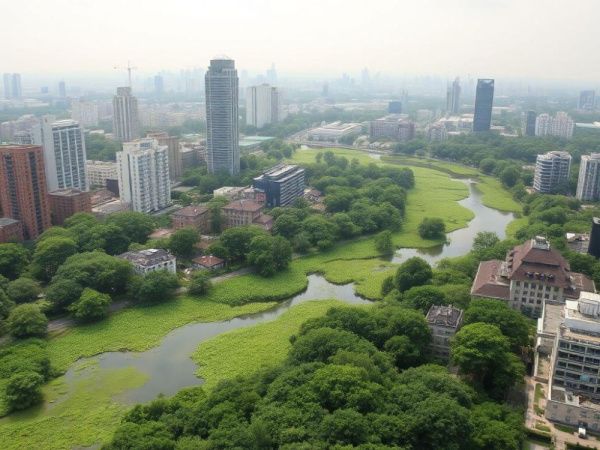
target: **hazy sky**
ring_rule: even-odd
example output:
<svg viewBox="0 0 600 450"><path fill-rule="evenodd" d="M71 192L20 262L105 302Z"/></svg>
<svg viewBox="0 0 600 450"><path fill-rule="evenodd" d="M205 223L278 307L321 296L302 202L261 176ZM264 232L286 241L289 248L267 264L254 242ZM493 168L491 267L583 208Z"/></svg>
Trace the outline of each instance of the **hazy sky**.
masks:
<svg viewBox="0 0 600 450"><path fill-rule="evenodd" d="M600 0L239 0L5 0L0 8L0 72L57 73L111 71L114 65L124 65L129 59L144 72L206 66L212 56L224 53L235 59L239 68L262 71L275 61L279 73L320 74L356 73L366 65L372 73L399 74L470 74L476 77L514 76L565 79L600 80Z"/></svg>

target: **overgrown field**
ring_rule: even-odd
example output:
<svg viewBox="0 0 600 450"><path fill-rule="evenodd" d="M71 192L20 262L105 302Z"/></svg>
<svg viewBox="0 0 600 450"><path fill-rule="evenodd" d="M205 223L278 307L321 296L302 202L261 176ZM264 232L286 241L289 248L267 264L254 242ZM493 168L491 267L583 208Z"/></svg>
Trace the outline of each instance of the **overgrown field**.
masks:
<svg viewBox="0 0 600 450"><path fill-rule="evenodd" d="M292 308L273 321L225 333L202 343L192 357L200 367L196 373L206 381L205 386L209 389L213 387L221 380L252 373L262 368L276 366L284 360L290 347L289 337L298 332L301 324L309 319L322 316L332 307L352 307L340 301L334 300L320 300L303 303Z"/></svg>

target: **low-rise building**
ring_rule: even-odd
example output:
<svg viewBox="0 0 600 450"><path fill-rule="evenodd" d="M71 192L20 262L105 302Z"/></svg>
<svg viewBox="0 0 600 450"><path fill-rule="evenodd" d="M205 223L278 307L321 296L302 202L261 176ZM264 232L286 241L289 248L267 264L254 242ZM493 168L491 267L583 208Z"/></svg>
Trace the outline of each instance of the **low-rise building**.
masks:
<svg viewBox="0 0 600 450"><path fill-rule="evenodd" d="M244 197L244 190L248 187L228 186L223 186L223 187L213 190L213 197L224 197L231 201L238 200Z"/></svg>
<svg viewBox="0 0 600 450"><path fill-rule="evenodd" d="M338 142L340 139L347 136L360 134L362 130L362 125L358 123L342 123L341 121L337 121L328 124L324 124L308 131L308 136L309 140Z"/></svg>
<svg viewBox="0 0 600 450"><path fill-rule="evenodd" d="M249 225L253 224L256 219L262 214L263 204L257 202L252 200L236 200L223 207L222 210L226 220L226 227L231 227Z"/></svg>
<svg viewBox="0 0 600 450"><path fill-rule="evenodd" d="M432 305L427 314L426 319L432 334L431 349L434 355L442 359L448 359L450 355L450 340L456 333L462 324L463 320L463 310L455 308L451 305L445 306Z"/></svg>
<svg viewBox="0 0 600 450"><path fill-rule="evenodd" d="M117 162L104 161L86 160L86 166L89 186L101 187L105 188L107 184L107 180L118 180Z"/></svg>
<svg viewBox="0 0 600 450"><path fill-rule="evenodd" d="M67 218L79 212L92 212L91 197L90 192L78 190L78 189L69 188L50 192L48 195L52 221L53 225L57 225L62 226Z"/></svg>
<svg viewBox="0 0 600 450"><path fill-rule="evenodd" d="M119 257L132 263L135 272L140 275L144 275L148 273L160 270L165 270L174 274L176 273L176 257L164 249L144 249L146 250L130 251L119 255Z"/></svg>
<svg viewBox="0 0 600 450"><path fill-rule="evenodd" d="M504 301L513 308L538 318L542 313L544 302L550 302L564 303L568 299L576 299L581 291L595 291L593 281L581 273L571 272L569 264L559 252L550 248L550 243L543 237L539 236L509 250L504 261L498 260L484 261L480 263L476 277L472 285L471 294L474 297L499 299Z"/></svg>
<svg viewBox="0 0 600 450"><path fill-rule="evenodd" d="M0 220L0 243L19 242L24 240L22 225L20 221L15 219L6 217L2 217Z"/></svg>
<svg viewBox="0 0 600 450"><path fill-rule="evenodd" d="M267 214L260 214L253 222L253 224L261 227L266 231L271 232L271 231L273 227L274 221L273 217Z"/></svg>
<svg viewBox="0 0 600 450"><path fill-rule="evenodd" d="M225 260L212 255L203 255L192 260L193 266L195 269L204 270L210 270L212 271L221 269L225 267Z"/></svg>
<svg viewBox="0 0 600 450"><path fill-rule="evenodd" d="M369 133L370 131L370 138L375 139L387 138L403 142L414 138L415 134L415 126L414 122L391 115L370 122Z"/></svg>
<svg viewBox="0 0 600 450"><path fill-rule="evenodd" d="M266 205L271 208L276 207L287 206L293 203L295 199L303 196L305 185L305 170L297 165L282 164L278 164L253 180L253 187L264 192L266 196Z"/></svg>
<svg viewBox="0 0 600 450"><path fill-rule="evenodd" d="M203 233L208 233L210 226L210 211L206 206L198 205L189 205L177 211L171 215L172 224L175 229L179 229L187 227L191 227L196 229Z"/></svg>

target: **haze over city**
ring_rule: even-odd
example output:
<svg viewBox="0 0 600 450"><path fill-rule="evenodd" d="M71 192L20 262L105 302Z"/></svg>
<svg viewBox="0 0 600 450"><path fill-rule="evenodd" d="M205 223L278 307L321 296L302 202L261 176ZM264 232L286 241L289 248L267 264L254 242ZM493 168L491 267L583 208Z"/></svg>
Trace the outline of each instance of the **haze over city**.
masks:
<svg viewBox="0 0 600 450"><path fill-rule="evenodd" d="M235 59L238 66L251 71L261 71L275 61L280 73L315 75L355 72L367 66L372 73L452 76L458 73L480 76L526 77L547 79L591 80L600 78L600 58L594 58L600 38L600 2L589 0L571 2L564 0L458 0L450 2L441 0L404 1L382 0L370 3L355 0L295 1L271 1L267 0L200 2L186 0L130 2L111 0L104 1L35 0L26 2L8 2L2 6L1 39L14 45L3 45L2 69L33 74L110 73L113 66L132 61L144 72L206 66L208 60L216 54L226 54Z"/></svg>

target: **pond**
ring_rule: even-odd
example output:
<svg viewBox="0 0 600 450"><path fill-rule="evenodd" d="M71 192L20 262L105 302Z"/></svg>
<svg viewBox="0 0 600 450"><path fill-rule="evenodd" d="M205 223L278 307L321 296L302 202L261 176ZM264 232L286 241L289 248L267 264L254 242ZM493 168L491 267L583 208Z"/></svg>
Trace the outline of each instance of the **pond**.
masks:
<svg viewBox="0 0 600 450"><path fill-rule="evenodd" d="M469 196L457 203L473 211L475 217L468 223L467 227L459 229L447 234L447 242L434 247L422 249L404 248L397 251L392 260L395 263L400 263L411 257L417 256L426 260L429 264L433 264L444 258L464 255L470 251L475 237L478 232L487 231L496 233L501 240L505 238L507 225L515 218L513 213L502 212L483 205L482 200L482 194L477 187L476 182L470 179L454 179L466 184L469 189Z"/></svg>

